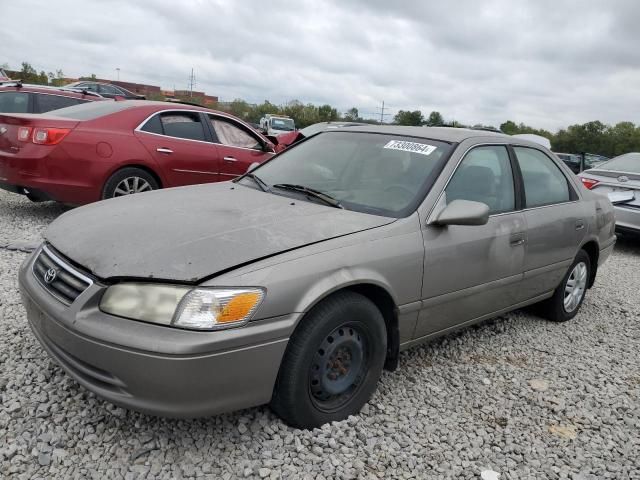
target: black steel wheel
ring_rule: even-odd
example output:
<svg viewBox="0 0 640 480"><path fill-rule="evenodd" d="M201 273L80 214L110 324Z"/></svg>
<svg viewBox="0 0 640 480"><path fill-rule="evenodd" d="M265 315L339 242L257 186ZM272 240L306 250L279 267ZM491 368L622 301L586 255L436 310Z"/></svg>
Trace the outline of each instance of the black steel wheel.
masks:
<svg viewBox="0 0 640 480"><path fill-rule="evenodd" d="M330 296L312 309L301 321L290 340L281 365L271 404L274 411L290 425L300 428L314 428L328 422L341 420L358 412L374 393L386 358L387 337L384 319L378 308L365 296L349 291L343 291Z"/></svg>

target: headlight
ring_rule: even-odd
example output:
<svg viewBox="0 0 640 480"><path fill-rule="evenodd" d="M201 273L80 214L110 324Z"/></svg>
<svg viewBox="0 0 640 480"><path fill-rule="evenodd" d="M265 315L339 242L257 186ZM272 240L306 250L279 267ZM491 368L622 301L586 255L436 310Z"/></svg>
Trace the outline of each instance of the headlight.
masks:
<svg viewBox="0 0 640 480"><path fill-rule="evenodd" d="M247 323L264 298L264 290L260 288L193 288L181 286L135 283L122 283L109 287L101 300L100 309L107 313L123 317L182 328L201 330L212 330L235 327Z"/></svg>

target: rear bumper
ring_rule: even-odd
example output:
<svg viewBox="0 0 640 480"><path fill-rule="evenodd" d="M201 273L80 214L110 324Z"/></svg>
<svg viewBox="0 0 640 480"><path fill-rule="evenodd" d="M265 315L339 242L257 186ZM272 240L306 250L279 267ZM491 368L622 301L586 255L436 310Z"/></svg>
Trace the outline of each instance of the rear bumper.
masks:
<svg viewBox="0 0 640 480"><path fill-rule="evenodd" d="M282 357L288 341L288 334L297 320L296 315L252 322L246 327L216 332L191 332L128 320L102 313L97 307L104 288L96 284L80 295L69 308L56 300L38 284L31 272L32 257L20 269L19 284L29 323L35 336L52 358L81 385L112 403L148 414L172 417L200 417L260 405L270 401Z"/></svg>
<svg viewBox="0 0 640 480"><path fill-rule="evenodd" d="M61 162L68 165L68 157L64 156L62 160L58 156L62 154L56 151L55 158L23 158L0 153L0 188L18 194L29 194L37 200L53 200L65 203L80 204L89 203L100 199L100 188L79 178L74 178L78 174L70 175L65 169L56 167Z"/></svg>
<svg viewBox="0 0 640 480"><path fill-rule="evenodd" d="M620 205L615 205L614 210L616 222L616 229L624 232L625 231L640 233L640 208L627 207Z"/></svg>

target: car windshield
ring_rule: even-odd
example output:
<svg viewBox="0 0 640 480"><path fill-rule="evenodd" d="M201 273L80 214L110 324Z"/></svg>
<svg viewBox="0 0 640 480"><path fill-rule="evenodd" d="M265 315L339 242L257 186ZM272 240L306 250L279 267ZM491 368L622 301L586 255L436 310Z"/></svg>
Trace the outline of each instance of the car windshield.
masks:
<svg viewBox="0 0 640 480"><path fill-rule="evenodd" d="M640 173L640 153L629 153L617 157L597 167L604 170L618 171L621 172Z"/></svg>
<svg viewBox="0 0 640 480"><path fill-rule="evenodd" d="M278 130L287 131L291 131L295 130L295 126L294 121L290 119L276 118L272 118L271 123L273 129Z"/></svg>
<svg viewBox="0 0 640 480"><path fill-rule="evenodd" d="M343 208L356 211L392 217L403 217L412 213L431 187L449 155L452 146L444 142L422 138L373 133L328 131L321 133L280 154L272 160L253 170L252 173L270 187L271 193L305 198L304 192L278 187L278 185L304 187L320 192L332 199ZM241 183L255 188L255 182L245 177Z"/></svg>

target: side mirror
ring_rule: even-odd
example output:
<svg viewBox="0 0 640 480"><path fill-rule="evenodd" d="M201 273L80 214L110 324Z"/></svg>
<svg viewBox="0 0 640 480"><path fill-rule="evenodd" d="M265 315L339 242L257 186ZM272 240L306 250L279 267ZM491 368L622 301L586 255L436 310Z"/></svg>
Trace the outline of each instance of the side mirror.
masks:
<svg viewBox="0 0 640 480"><path fill-rule="evenodd" d="M266 152L271 153L275 153L276 151L274 144L266 142L263 145L263 151Z"/></svg>
<svg viewBox="0 0 640 480"><path fill-rule="evenodd" d="M274 145L278 145L279 142L277 137L273 135L265 135L268 140Z"/></svg>
<svg viewBox="0 0 640 480"><path fill-rule="evenodd" d="M447 205L437 216L433 223L437 225L483 225L488 222L489 212L489 208L486 204L479 202L464 200L454 200Z"/></svg>

